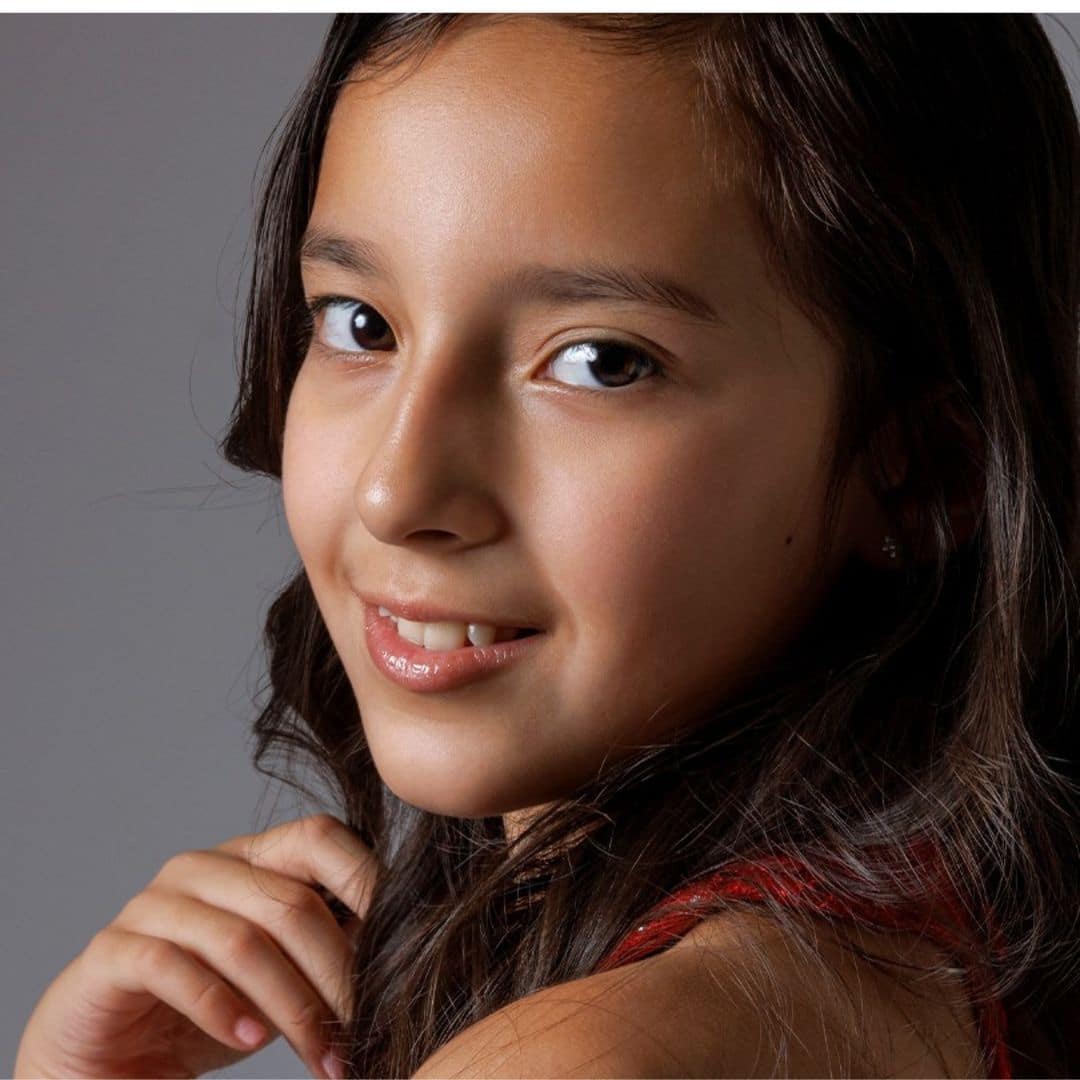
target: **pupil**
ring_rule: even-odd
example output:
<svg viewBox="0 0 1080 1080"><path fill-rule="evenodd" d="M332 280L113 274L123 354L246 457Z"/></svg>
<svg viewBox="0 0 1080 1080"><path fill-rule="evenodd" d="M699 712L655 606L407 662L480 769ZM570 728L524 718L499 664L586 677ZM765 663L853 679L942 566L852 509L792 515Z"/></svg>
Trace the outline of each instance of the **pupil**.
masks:
<svg viewBox="0 0 1080 1080"><path fill-rule="evenodd" d="M351 320L350 330L355 342L363 348L369 348L371 340L379 340L388 332L389 328L387 324L376 311L362 304L357 306Z"/></svg>
<svg viewBox="0 0 1080 1080"><path fill-rule="evenodd" d="M596 342L590 348L591 355L587 362L592 373L603 381L609 378L615 378L618 385L624 385L632 380L639 361L633 360L634 353L618 343ZM627 368L631 369L630 373L623 378ZM626 358L630 358L633 362L628 364Z"/></svg>

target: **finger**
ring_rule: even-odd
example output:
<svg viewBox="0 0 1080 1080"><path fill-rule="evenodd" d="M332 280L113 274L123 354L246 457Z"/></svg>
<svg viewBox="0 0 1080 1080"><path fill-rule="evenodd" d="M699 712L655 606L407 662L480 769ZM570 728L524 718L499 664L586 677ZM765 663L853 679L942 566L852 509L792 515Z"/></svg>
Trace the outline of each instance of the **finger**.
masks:
<svg viewBox="0 0 1080 1080"><path fill-rule="evenodd" d="M137 894L113 923L121 930L175 942L232 984L257 1007L272 1025L283 1034L300 1058L319 1073L321 1056L333 1044L337 1020L311 984L296 968L264 930L249 920L186 895L153 888Z"/></svg>
<svg viewBox="0 0 1080 1080"><path fill-rule="evenodd" d="M329 1010L343 1023L349 1000L349 981L353 943L353 933L338 925L326 904L311 887L276 871L255 867L242 859L217 850L179 853L167 862L152 884L150 889L182 894L251 921L263 930L320 994Z"/></svg>
<svg viewBox="0 0 1080 1080"><path fill-rule="evenodd" d="M246 1041L237 1034L241 1021L260 1020L250 1003L244 1001L221 976L178 945L168 940L126 931L111 925L92 938L83 955L102 952L107 959L88 963L89 970L107 971L110 987L130 993L146 993L170 1006L210 1037L224 1044L249 1053L269 1041L269 1027L263 1023L263 1037L257 1041Z"/></svg>
<svg viewBox="0 0 1080 1080"><path fill-rule="evenodd" d="M377 856L344 823L328 814L317 814L283 823L264 832L237 836L212 849L237 856L257 867L264 867L296 878L310 885L322 884L362 919L369 906L379 867Z"/></svg>

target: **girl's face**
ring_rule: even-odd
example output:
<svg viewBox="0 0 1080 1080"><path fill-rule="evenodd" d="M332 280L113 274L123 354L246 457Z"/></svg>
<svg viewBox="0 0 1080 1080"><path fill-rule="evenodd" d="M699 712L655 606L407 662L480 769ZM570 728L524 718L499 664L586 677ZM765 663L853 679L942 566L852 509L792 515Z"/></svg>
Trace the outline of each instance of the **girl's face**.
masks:
<svg viewBox="0 0 1080 1080"><path fill-rule="evenodd" d="M573 29L521 17L475 26L444 40L407 79L397 71L344 88L332 117L307 235L339 240L312 246L302 264L305 296L346 298L322 312L288 404L282 480L287 522L356 697L377 769L403 800L434 812L465 817L510 814L570 793L607 761L672 734L760 670L799 629L856 543L855 524L868 514L868 494L856 480L846 492L829 569L812 572L838 386L837 358L823 337L768 280L744 197L711 190L691 121L691 74L643 58L597 53ZM437 693L403 689L375 667L365 645L360 593L416 601L480 616L511 613L545 630L523 659L478 681ZM623 294L631 281L657 284L652 301ZM570 272L603 267L608 285L588 284ZM342 254L361 247L378 257L372 269ZM684 311L667 282L697 297Z"/></svg>

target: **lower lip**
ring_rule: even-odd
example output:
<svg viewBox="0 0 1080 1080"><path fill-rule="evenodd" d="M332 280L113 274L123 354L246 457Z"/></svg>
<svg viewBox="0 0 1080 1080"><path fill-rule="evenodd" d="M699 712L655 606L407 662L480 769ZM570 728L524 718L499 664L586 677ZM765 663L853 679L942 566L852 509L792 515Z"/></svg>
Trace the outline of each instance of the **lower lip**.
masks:
<svg viewBox="0 0 1080 1080"><path fill-rule="evenodd" d="M529 655L544 636L543 632L524 637L485 646L470 646L449 650L428 650L401 637L390 618L379 614L377 607L364 602L365 638L368 650L374 664L387 678L401 687L417 692L437 692L453 689L490 675Z"/></svg>

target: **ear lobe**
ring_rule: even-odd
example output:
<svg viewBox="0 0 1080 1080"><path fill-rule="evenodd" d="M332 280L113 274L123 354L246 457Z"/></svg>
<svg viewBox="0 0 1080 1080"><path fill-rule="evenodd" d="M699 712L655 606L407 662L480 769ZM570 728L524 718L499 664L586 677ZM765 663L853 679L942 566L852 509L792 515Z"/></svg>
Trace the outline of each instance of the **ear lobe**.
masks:
<svg viewBox="0 0 1080 1080"><path fill-rule="evenodd" d="M941 386L924 398L920 412L920 438L925 459L932 463L945 487L947 508L953 536L953 548L964 546L972 537L983 510L985 442L975 416L960 398L958 387ZM909 467L910 460L895 414L891 414L874 435L888 481L885 495L897 506L893 516L899 518L900 529L893 527L877 499L877 512L858 539L857 547L864 560L874 567L887 570L917 565L931 558L932 552L922 549L916 534L918 515ZM885 542L886 536L891 536L896 543L897 557L890 557Z"/></svg>

